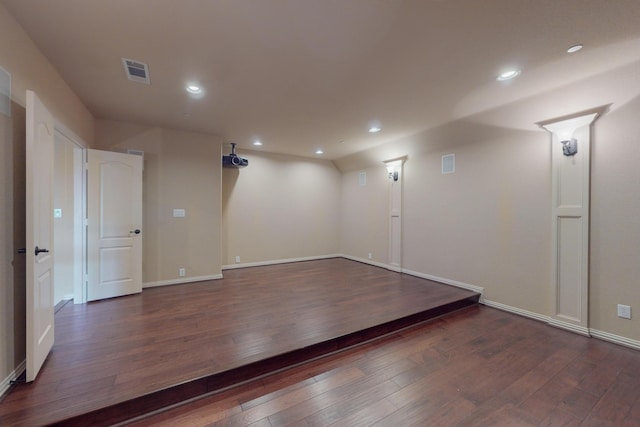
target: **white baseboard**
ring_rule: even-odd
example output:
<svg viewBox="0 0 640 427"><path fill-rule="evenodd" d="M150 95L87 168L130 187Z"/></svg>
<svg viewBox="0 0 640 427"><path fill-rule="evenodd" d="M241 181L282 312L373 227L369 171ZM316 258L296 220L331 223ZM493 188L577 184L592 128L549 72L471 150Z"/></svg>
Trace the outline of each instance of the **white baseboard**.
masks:
<svg viewBox="0 0 640 427"><path fill-rule="evenodd" d="M489 300L486 300L482 303L487 306L518 315L529 318L546 323L549 325L575 333L586 336L590 336L590 332L588 328L580 326L574 324L551 318L551 317L504 304Z"/></svg>
<svg viewBox="0 0 640 427"><path fill-rule="evenodd" d="M479 293L480 293L480 302L483 301L484 288L479 286L469 284L453 280L431 275L397 267L367 259L351 256L352 255L341 254L340 257L351 260L379 267L387 269L392 271L401 273L445 284Z"/></svg>
<svg viewBox="0 0 640 427"><path fill-rule="evenodd" d="M508 312L539 321L546 323L549 323L550 317L526 310L485 299L483 302L484 305L504 311Z"/></svg>
<svg viewBox="0 0 640 427"><path fill-rule="evenodd" d="M26 367L26 360L24 360L0 383L0 399L7 392L11 385L11 382L15 380L25 371Z"/></svg>
<svg viewBox="0 0 640 427"><path fill-rule="evenodd" d="M149 288L154 287L171 285L204 281L222 279L224 275L220 274L215 274L217 275L213 275L190 277L185 277L177 279L172 279L160 281L152 282L146 282L142 284L142 288Z"/></svg>
<svg viewBox="0 0 640 427"><path fill-rule="evenodd" d="M594 329L590 329L591 336L599 339L617 344L638 350L640 350L640 341L631 339L617 335L602 331Z"/></svg>
<svg viewBox="0 0 640 427"><path fill-rule="evenodd" d="M344 254L340 254L339 257L340 257L354 261L363 263L386 269L397 272L402 272L401 268L396 267L383 263L367 259Z"/></svg>
<svg viewBox="0 0 640 427"><path fill-rule="evenodd" d="M402 272L410 275L425 279L442 283L456 287L468 290L475 292L480 293L480 303L483 303L484 299L484 287L469 284L453 280L440 277L405 269L403 269Z"/></svg>
<svg viewBox="0 0 640 427"><path fill-rule="evenodd" d="M595 329L581 327L553 319L547 316L488 300L484 300L484 305L543 322L555 327L561 328L581 335L588 336L631 348L636 350L640 350L640 341L613 334Z"/></svg>
<svg viewBox="0 0 640 427"><path fill-rule="evenodd" d="M308 257L304 257L285 259L280 259L247 263L242 263L226 265L222 265L222 270L226 270L233 269L253 267L262 266L290 263L308 261L326 259L342 257L340 254L327 254L329 255L312 256Z"/></svg>
<svg viewBox="0 0 640 427"><path fill-rule="evenodd" d="M562 321L551 317L549 317L548 324L555 327L563 329L582 335L587 336L591 336L589 328Z"/></svg>

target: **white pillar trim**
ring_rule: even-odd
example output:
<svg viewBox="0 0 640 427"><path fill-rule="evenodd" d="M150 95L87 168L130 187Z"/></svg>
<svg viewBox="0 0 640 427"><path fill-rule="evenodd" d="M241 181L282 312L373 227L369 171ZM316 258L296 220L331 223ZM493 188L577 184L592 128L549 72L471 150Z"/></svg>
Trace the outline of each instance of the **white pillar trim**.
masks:
<svg viewBox="0 0 640 427"><path fill-rule="evenodd" d="M601 112L594 110L539 123L540 126L551 133L552 214L551 311L549 315L549 324L559 323L583 330L588 332L589 260L590 168L591 125ZM572 151L576 146L577 152Z"/></svg>
<svg viewBox="0 0 640 427"><path fill-rule="evenodd" d="M388 171L390 184L389 197L389 233L388 264L394 268L398 269L402 269L402 189L403 167L406 157L396 158L384 161Z"/></svg>

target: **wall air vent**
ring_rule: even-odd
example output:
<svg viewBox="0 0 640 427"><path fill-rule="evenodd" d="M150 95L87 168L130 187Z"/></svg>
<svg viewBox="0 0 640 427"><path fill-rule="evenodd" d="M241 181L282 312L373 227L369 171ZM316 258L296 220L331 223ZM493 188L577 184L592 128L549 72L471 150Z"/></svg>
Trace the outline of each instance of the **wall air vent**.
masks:
<svg viewBox="0 0 640 427"><path fill-rule="evenodd" d="M126 75L128 79L133 81L148 84L150 84L149 69L148 65L139 61L134 60L125 58L121 58L125 71Z"/></svg>
<svg viewBox="0 0 640 427"><path fill-rule="evenodd" d="M361 171L363 172L359 172L359 185L362 186L366 186L366 171Z"/></svg>
<svg viewBox="0 0 640 427"><path fill-rule="evenodd" d="M442 174L448 174L455 173L455 154L448 154L442 156Z"/></svg>

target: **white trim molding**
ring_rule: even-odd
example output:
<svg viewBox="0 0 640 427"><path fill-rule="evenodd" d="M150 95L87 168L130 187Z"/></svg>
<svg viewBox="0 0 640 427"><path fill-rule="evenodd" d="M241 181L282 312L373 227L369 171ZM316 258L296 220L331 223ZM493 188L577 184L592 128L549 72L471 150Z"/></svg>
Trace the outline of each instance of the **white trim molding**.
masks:
<svg viewBox="0 0 640 427"><path fill-rule="evenodd" d="M387 269L388 270L413 276L437 282L475 292L480 293L480 302L483 302L484 287L469 284L424 273L414 271L367 259L352 256L341 253L340 257L351 260Z"/></svg>
<svg viewBox="0 0 640 427"><path fill-rule="evenodd" d="M484 305L504 311L546 323L549 323L549 316L542 315L537 313L526 310L485 299L483 302Z"/></svg>
<svg viewBox="0 0 640 427"><path fill-rule="evenodd" d="M402 269L398 267L393 266L383 263L367 259L344 254L340 254L339 257L358 262L382 268L396 272L401 273Z"/></svg>
<svg viewBox="0 0 640 427"><path fill-rule="evenodd" d="M172 279L160 281L152 282L146 282L142 284L142 288L147 288L180 284L196 282L222 279L224 275L220 274L216 274L214 275L201 276L191 277L187 277L176 279Z"/></svg>
<svg viewBox="0 0 640 427"><path fill-rule="evenodd" d="M247 263L243 263L224 265L222 266L222 270L226 270L252 267L273 265L298 262L318 260L334 258L338 258L343 255L337 254L327 254L329 255L312 256L308 257L304 257L285 259L280 259Z"/></svg>
<svg viewBox="0 0 640 427"><path fill-rule="evenodd" d="M589 282L590 190L591 169L590 164L591 125L603 112L602 106L594 109L540 122L537 124L551 134L551 215L552 221L551 246L551 278L550 283L551 307L549 324L581 334L589 336Z"/></svg>
<svg viewBox="0 0 640 427"><path fill-rule="evenodd" d="M20 377L26 368L26 360L23 360L0 384L0 400L9 389L11 386L11 382L15 380Z"/></svg>
<svg viewBox="0 0 640 427"><path fill-rule="evenodd" d="M558 318L549 317L548 325L563 329L582 335L589 337L591 336L589 328L584 326L573 324L575 323L566 322L556 319Z"/></svg>
<svg viewBox="0 0 640 427"><path fill-rule="evenodd" d="M484 300L484 305L504 311L546 323L550 326L556 327L585 336L594 338L631 348L636 350L640 350L640 341L613 334L595 329L579 327L573 324L559 321L548 316L543 315L496 302L488 300Z"/></svg>
<svg viewBox="0 0 640 427"><path fill-rule="evenodd" d="M575 324L561 321L555 318L515 307L489 300L484 300L483 304L487 306L539 321L546 323L551 326L589 337L591 336L589 329Z"/></svg>
<svg viewBox="0 0 640 427"><path fill-rule="evenodd" d="M598 330L594 329L590 329L591 336L599 339L620 345L631 348L636 350L640 350L640 341L631 339L621 336Z"/></svg>
<svg viewBox="0 0 640 427"><path fill-rule="evenodd" d="M480 293L480 303L484 303L484 287L482 287L465 283L428 274L417 272L411 270L403 269L402 272L410 275L429 280L438 282L460 288L468 290L475 292Z"/></svg>

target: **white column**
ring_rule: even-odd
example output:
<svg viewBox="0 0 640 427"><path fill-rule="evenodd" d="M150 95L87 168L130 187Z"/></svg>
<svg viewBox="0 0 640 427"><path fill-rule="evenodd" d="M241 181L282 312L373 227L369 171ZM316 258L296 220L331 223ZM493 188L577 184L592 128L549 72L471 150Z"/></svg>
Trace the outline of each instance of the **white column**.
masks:
<svg viewBox="0 0 640 427"><path fill-rule="evenodd" d="M590 158L590 126L597 116L597 111L586 114L539 123L542 127L551 132L552 166L552 253L551 302L550 324L589 336L588 312L589 258Z"/></svg>
<svg viewBox="0 0 640 427"><path fill-rule="evenodd" d="M390 160L385 162L389 174L390 186L389 209L389 247L388 262L397 272L402 270L402 174L403 164L406 158L402 158Z"/></svg>

